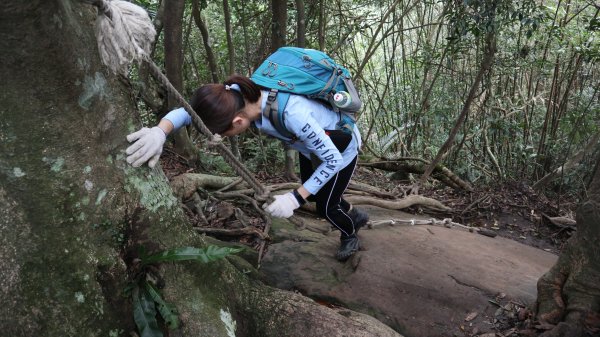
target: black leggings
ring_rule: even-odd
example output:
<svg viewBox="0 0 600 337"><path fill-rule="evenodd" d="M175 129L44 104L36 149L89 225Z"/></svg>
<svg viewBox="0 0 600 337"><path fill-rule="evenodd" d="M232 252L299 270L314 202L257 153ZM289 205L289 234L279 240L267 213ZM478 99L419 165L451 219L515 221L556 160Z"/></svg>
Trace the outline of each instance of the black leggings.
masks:
<svg viewBox="0 0 600 337"><path fill-rule="evenodd" d="M316 194L309 197L308 200L315 201L318 214L328 220L334 226L341 231L341 236L344 237L354 234L355 230L353 219L348 214L351 206L342 196L348 185L355 169L357 161L357 156L349 164L333 176ZM311 176L314 171L311 160L300 154L299 159L301 179L303 183Z"/></svg>

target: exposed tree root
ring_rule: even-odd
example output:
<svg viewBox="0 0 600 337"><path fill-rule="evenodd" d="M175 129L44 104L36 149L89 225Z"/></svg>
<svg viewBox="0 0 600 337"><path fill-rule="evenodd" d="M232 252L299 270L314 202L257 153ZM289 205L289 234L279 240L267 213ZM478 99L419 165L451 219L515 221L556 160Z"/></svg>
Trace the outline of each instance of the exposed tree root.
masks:
<svg viewBox="0 0 600 337"><path fill-rule="evenodd" d="M423 206L434 210L443 211L450 211L451 209L440 202L436 200L418 195L411 195L398 200L384 200L372 197L352 196L344 197L347 201L353 204L371 205L389 209L394 209L398 210L407 208L416 205Z"/></svg>
<svg viewBox="0 0 600 337"><path fill-rule="evenodd" d="M227 177L223 177L205 174L195 173L188 173L175 176L170 183L172 189L176 196L180 197L183 200L188 199L199 189L204 189L208 188L213 189L219 189L230 186L237 182L237 178ZM248 186L244 184L240 184L235 187L242 185Z"/></svg>
<svg viewBox="0 0 600 337"><path fill-rule="evenodd" d="M426 161L416 160L413 158L400 161L362 162L361 161L360 166L367 167L371 167L393 172L399 171L409 173L422 174L424 173L428 163ZM432 177L438 180L448 186L455 189L460 189L468 191L472 191L471 185L467 182L463 180L447 168L441 165L437 165L432 173Z"/></svg>
<svg viewBox="0 0 600 337"><path fill-rule="evenodd" d="M249 202L260 212L262 211L258 205L250 196L254 194L253 190L247 189L245 184L236 184L237 180L230 177L221 177L204 174L188 173L176 177L172 180L171 185L175 194L182 200L192 198L197 189L211 189L234 188L234 190L227 192L215 192L214 196L221 199L230 198L242 198ZM393 200L395 196L367 184L352 182L349 186L348 193L344 198L353 204L371 205L389 209L403 209L417 205L422 206L435 211L442 211L447 212L452 210L437 200L418 195L411 195L401 199ZM300 187L299 183L283 183L268 186L271 191L288 190ZM315 211L310 207L304 207L308 210ZM352 193L359 193L362 195L355 195Z"/></svg>
<svg viewBox="0 0 600 337"><path fill-rule="evenodd" d="M200 233L204 233L209 235L226 236L236 236L251 235L255 235L262 239L265 239L265 235L260 231L253 227L245 227L237 229L210 228L208 227L195 227L195 230Z"/></svg>

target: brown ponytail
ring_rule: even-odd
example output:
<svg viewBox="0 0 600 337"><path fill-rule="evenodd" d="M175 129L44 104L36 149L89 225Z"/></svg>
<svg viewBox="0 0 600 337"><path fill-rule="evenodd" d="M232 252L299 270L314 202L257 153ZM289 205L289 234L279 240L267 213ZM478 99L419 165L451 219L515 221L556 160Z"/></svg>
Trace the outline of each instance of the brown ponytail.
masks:
<svg viewBox="0 0 600 337"><path fill-rule="evenodd" d="M260 98L260 87L253 83L249 78L238 75L233 75L226 80L223 84L208 84L201 87L195 91L189 103L212 133L221 133L229 129L234 118L239 111L245 107L245 100L254 103ZM240 91L233 89L226 89L225 85L230 86L236 84L240 87Z"/></svg>
<svg viewBox="0 0 600 337"><path fill-rule="evenodd" d="M231 75L223 84L228 85L236 84L240 87L243 98L252 103L256 102L260 97L260 87L253 82L247 77L239 75Z"/></svg>

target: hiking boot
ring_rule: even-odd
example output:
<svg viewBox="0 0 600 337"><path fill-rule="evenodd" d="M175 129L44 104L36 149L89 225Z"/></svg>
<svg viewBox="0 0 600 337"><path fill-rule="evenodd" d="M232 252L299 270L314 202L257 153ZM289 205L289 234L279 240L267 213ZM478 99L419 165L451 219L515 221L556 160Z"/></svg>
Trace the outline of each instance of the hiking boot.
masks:
<svg viewBox="0 0 600 337"><path fill-rule="evenodd" d="M345 261L359 250L360 247L359 240L356 234L340 238L341 243L336 256L337 260L342 262Z"/></svg>
<svg viewBox="0 0 600 337"><path fill-rule="evenodd" d="M360 209L353 207L348 213L348 214L352 219L354 223L355 232L358 232L358 230L366 225L369 220L369 215L365 212Z"/></svg>

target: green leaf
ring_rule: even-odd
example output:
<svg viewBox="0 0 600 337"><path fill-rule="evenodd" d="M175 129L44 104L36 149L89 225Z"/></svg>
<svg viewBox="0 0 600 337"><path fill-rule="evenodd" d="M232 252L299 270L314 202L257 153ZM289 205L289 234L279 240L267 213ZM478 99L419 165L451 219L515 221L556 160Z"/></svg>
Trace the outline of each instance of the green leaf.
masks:
<svg viewBox="0 0 600 337"><path fill-rule="evenodd" d="M203 249L202 248L188 247L184 247L167 250L157 254L152 255L142 258L142 263L145 264L160 262L182 261L189 260L197 260L205 263L221 259L229 255L242 251L243 250L238 248L220 247L211 245Z"/></svg>
<svg viewBox="0 0 600 337"><path fill-rule="evenodd" d="M134 318L140 337L163 337L162 331L159 328L156 319L156 311L155 302L145 289L136 286L133 290L133 308Z"/></svg>
<svg viewBox="0 0 600 337"><path fill-rule="evenodd" d="M158 291L149 283L145 282L145 287L152 300L158 304L158 310L166 324L169 329L177 329L179 326L178 312L174 306L168 303L163 299Z"/></svg>

